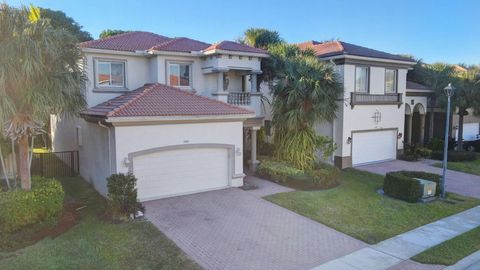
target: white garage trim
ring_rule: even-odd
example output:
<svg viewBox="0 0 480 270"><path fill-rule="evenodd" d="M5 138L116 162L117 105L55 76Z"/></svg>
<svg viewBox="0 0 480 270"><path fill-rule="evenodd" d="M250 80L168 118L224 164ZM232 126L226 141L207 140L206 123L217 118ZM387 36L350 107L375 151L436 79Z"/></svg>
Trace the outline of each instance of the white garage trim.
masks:
<svg viewBox="0 0 480 270"><path fill-rule="evenodd" d="M183 150L216 149L224 149L226 152L226 157L227 161L225 185L215 185L203 188L195 188L188 190L184 192L177 190L169 194L160 194L157 196L152 196L153 194L148 195L142 198L139 193L139 200L144 201L158 199L167 197L184 195L212 190L221 189L232 186L232 178L238 177L235 173L235 164L234 159L235 155L234 151L235 147L234 145L224 144L211 144L207 143L205 144L191 144L173 145L167 146L148 149L130 153L128 156L129 163L128 164L129 172L134 173L135 158L157 153L173 151L179 150Z"/></svg>
<svg viewBox="0 0 480 270"><path fill-rule="evenodd" d="M390 160L395 160L397 157L398 141L397 137L398 133L398 128L392 128L388 129L376 129L368 130L352 131L351 155L352 159L352 166L358 166L367 164L376 163L382 162ZM367 148L372 146L366 143L362 144L358 144L358 136L355 139L355 135L367 135L365 134L369 133L373 136L383 133L387 137L383 137L381 139L385 138L386 146L389 148L383 148L381 144L381 140L375 140L375 138L371 138L376 141L371 142L375 146L381 146L375 150L374 147L367 149L362 149L362 147ZM371 157L366 156L370 155Z"/></svg>

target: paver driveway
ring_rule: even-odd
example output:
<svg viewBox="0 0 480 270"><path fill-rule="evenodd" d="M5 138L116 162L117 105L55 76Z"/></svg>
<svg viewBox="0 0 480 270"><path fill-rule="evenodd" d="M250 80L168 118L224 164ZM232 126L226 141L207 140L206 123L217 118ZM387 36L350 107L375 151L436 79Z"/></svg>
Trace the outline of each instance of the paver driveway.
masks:
<svg viewBox="0 0 480 270"><path fill-rule="evenodd" d="M404 170L413 171L422 171L439 174L442 174L442 169L430 165L439 161L423 160L425 161L410 162L399 160L392 161L356 167L356 169L363 170L379 174L386 174L387 172ZM457 171L447 170L446 189L448 191L471 197L480 198L480 176L459 172Z"/></svg>
<svg viewBox="0 0 480 270"><path fill-rule="evenodd" d="M250 178L257 183L264 183L260 189L264 188L266 192L252 191L245 191L235 188L201 193L146 202L146 215L148 219L171 239L194 260L207 269L273 270L292 269L292 270L309 269L335 258L345 255L365 247L364 243L316 222L273 204L259 197L272 192L279 192L283 189L265 183L258 179Z"/></svg>

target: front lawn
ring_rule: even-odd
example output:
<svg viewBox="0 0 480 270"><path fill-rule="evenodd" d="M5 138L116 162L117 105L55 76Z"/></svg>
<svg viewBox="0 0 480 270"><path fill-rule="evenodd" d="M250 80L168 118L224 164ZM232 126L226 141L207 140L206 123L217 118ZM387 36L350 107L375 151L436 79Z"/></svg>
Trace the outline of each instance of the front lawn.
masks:
<svg viewBox="0 0 480 270"><path fill-rule="evenodd" d="M448 162L448 169L467 173L476 175L480 175L480 158L475 159L477 160L470 161L452 162ZM442 168L443 164L441 163L437 163L433 165L436 167Z"/></svg>
<svg viewBox="0 0 480 270"><path fill-rule="evenodd" d="M57 228L52 228L51 224L40 224L10 235L0 235L0 269L4 270L13 269L200 269L200 267L186 257L180 249L160 232L149 221L139 221L116 224L103 220L101 213L105 208L105 200L99 195L84 181L78 177L60 179L66 192L66 200L77 205L76 209L87 206L78 211L78 224L54 238L48 237L35 243L35 239L41 235Z"/></svg>
<svg viewBox="0 0 480 270"><path fill-rule="evenodd" d="M480 226L474 229L449 240L441 244L431 248L419 254L412 258L414 260L418 262L430 264L453 265L465 257L475 252L480 249Z"/></svg>
<svg viewBox="0 0 480 270"><path fill-rule="evenodd" d="M376 191L383 186L383 176L348 168L340 173L340 186L332 189L320 191L298 191L276 194L265 198L270 201L305 216L366 242L373 244L428 223L459 212L480 204L480 200L453 194L448 194L448 199L456 204L437 201L427 204L413 204L381 196Z"/></svg>

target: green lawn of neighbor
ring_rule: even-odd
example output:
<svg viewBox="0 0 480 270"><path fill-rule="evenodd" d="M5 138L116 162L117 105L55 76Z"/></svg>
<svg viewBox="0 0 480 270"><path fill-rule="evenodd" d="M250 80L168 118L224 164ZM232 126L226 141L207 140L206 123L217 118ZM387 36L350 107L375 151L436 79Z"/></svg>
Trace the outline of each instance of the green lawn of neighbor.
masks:
<svg viewBox="0 0 480 270"><path fill-rule="evenodd" d="M426 204L412 204L380 195L375 192L383 186L383 176L353 169L348 169L341 172L340 177L341 184L336 188L318 191L296 191L277 194L265 198L270 201L340 231L371 244L378 242L423 225L470 208L480 204L480 200L449 193L448 200L456 202L454 204L438 201Z"/></svg>
<svg viewBox="0 0 480 270"><path fill-rule="evenodd" d="M50 226L52 224L39 224L16 233L0 235L0 269L4 270L15 269L201 269L198 265L189 259L176 245L160 232L149 221L138 221L114 224L109 221L102 221L99 214L105 209L106 201L88 185L85 181L78 177L60 179L66 192L67 200L76 202L87 207L79 211L79 221L77 225L55 238L48 237L35 243L32 239L40 229Z"/></svg>
<svg viewBox="0 0 480 270"><path fill-rule="evenodd" d="M479 157L475 160L471 161L453 162L448 162L448 169L467 173L476 175L480 175L480 154ZM437 163L433 165L436 167L442 168L444 164L440 163Z"/></svg>
<svg viewBox="0 0 480 270"><path fill-rule="evenodd" d="M429 264L454 265L454 264L463 258L479 250L480 250L480 226L470 231L460 235L443 243L429 249L419 254L412 258L414 260L418 262Z"/></svg>

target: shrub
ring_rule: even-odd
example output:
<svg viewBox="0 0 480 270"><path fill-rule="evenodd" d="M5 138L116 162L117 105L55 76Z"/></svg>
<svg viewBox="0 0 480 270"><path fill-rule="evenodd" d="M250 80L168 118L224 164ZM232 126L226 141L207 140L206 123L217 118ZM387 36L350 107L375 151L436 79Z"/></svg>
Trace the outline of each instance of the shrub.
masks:
<svg viewBox="0 0 480 270"><path fill-rule="evenodd" d="M463 151L449 151L448 154L448 161L454 161L452 162L461 161L472 161L476 159L477 157L475 152ZM433 152L431 157L434 159L439 160L443 160L443 151L441 152Z"/></svg>
<svg viewBox="0 0 480 270"><path fill-rule="evenodd" d="M304 171L296 168L283 162L276 161L270 160L264 160L257 166L257 172L259 175L275 181L286 182L289 177L300 176L304 175Z"/></svg>
<svg viewBox="0 0 480 270"><path fill-rule="evenodd" d="M434 152L439 152L443 151L444 143L443 145L443 140L436 138L432 138L427 145L428 148Z"/></svg>
<svg viewBox="0 0 480 270"><path fill-rule="evenodd" d="M109 204L113 212L114 217L124 219L130 217L130 215L136 216L137 211L145 211L144 207L137 201L137 195L136 182L137 180L133 174L129 173L125 175L121 173L119 174L113 174L107 178L107 183Z"/></svg>
<svg viewBox="0 0 480 270"><path fill-rule="evenodd" d="M421 158L428 158L431 156L432 152L431 150L423 147L419 147L415 145L407 145L405 148L404 154L402 159L408 161L415 161Z"/></svg>
<svg viewBox="0 0 480 270"><path fill-rule="evenodd" d="M436 183L436 197L441 193L439 182L440 183L441 179L440 175L430 173L413 171L399 171L397 172L391 172L386 174L384 181L383 189L386 195L409 202L413 203L418 201L422 196L421 183L417 180L413 178L423 179L432 181Z"/></svg>
<svg viewBox="0 0 480 270"><path fill-rule="evenodd" d="M18 189L12 191L0 192L0 231L11 232L19 229L25 226L39 222L52 220L58 216L62 209L64 198L64 191L61 183L56 180L38 177L32 177L32 189L29 191Z"/></svg>
<svg viewBox="0 0 480 270"><path fill-rule="evenodd" d="M262 142L258 144L258 154L260 155L272 157L274 153L275 149L275 148L274 144L266 142Z"/></svg>
<svg viewBox="0 0 480 270"><path fill-rule="evenodd" d="M334 187L338 185L338 181L337 179L339 175L339 169L335 167L331 166L330 167L320 168L313 170L308 173L312 178L312 179L314 186L322 189L326 189Z"/></svg>

